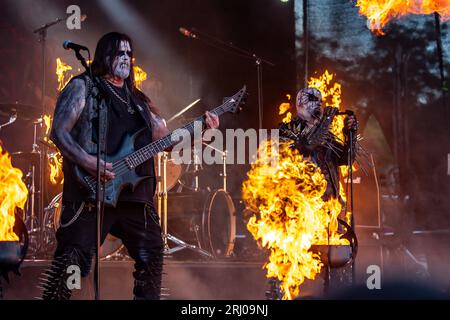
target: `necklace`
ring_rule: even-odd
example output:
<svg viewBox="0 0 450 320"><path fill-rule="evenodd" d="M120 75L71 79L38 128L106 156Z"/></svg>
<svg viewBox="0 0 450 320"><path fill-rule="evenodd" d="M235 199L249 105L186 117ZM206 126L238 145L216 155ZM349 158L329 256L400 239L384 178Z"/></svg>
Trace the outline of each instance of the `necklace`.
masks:
<svg viewBox="0 0 450 320"><path fill-rule="evenodd" d="M133 114L135 113L135 111L132 107L130 103L130 98L128 94L128 92L126 89L127 95L127 100L124 100L109 83L108 81L103 79L104 82L109 89L114 95L117 98L128 107L127 108L128 113ZM127 85L125 84L124 84L125 86Z"/></svg>

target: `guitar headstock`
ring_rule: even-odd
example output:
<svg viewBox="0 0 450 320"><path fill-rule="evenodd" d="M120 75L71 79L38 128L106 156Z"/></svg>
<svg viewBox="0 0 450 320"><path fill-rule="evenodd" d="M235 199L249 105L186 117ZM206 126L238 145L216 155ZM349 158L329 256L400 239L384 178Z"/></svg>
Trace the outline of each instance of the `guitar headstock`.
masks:
<svg viewBox="0 0 450 320"><path fill-rule="evenodd" d="M245 84L244 87L231 97L227 99L225 103L226 111L229 112L233 113L237 113L241 111L246 102L246 99L248 95Z"/></svg>

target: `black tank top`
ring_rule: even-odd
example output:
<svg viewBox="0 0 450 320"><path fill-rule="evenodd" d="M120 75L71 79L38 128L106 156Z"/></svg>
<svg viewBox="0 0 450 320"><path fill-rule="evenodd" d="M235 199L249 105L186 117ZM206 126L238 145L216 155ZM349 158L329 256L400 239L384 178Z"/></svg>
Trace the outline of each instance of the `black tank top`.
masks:
<svg viewBox="0 0 450 320"><path fill-rule="evenodd" d="M114 154L119 150L121 142L126 133L133 134L142 129L147 127L137 138L134 146L136 150L152 142L152 133L148 128L146 123L130 96L127 99L127 90L129 95L131 94L125 85L121 88L111 85L107 89L110 96L110 100L108 112L108 130L106 152L108 154ZM134 191L129 187L122 190L119 201L129 201L149 203L153 203L154 185L154 170L153 158L136 167L135 171L140 176L151 176L142 181L135 187ZM122 101L128 102L128 105ZM114 90L115 94L110 90Z"/></svg>

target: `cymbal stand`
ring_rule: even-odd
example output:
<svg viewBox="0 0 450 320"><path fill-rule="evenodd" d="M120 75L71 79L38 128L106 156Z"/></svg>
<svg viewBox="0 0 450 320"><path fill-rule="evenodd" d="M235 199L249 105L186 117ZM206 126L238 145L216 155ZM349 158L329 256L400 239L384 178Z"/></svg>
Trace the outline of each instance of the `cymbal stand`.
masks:
<svg viewBox="0 0 450 320"><path fill-rule="evenodd" d="M199 191L199 177L198 172L199 174L199 169L201 166L200 158L198 155L199 150L197 150L194 146L194 190L195 192ZM200 151L201 153L201 150Z"/></svg>
<svg viewBox="0 0 450 320"><path fill-rule="evenodd" d="M5 124L0 124L0 130L4 127L5 127L13 123L17 120L17 113L13 113L10 117L8 121L9 122L3 123Z"/></svg>
<svg viewBox="0 0 450 320"><path fill-rule="evenodd" d="M32 162L27 176L30 180L28 188L30 193L29 202L27 206L28 211L28 215L24 220L30 235L30 246L34 254L38 253L41 248L43 237L41 230L43 223L42 218L43 220L42 212L40 211L41 205L43 208L42 197L42 190L41 177L38 182L36 176L37 172L36 164ZM38 154L39 158L39 166L42 166L42 155L37 142L38 140L38 127L42 125L43 120L40 118L33 122L34 128L33 136L32 153ZM37 196L39 200L37 206L36 204ZM36 210L38 210L38 214L36 214Z"/></svg>
<svg viewBox="0 0 450 320"><path fill-rule="evenodd" d="M167 173L167 161L168 159L167 152L159 153L157 158L158 164L158 178L157 189L158 213L162 225L163 239L164 246L166 254L171 254L186 248L192 250L210 258L213 258L213 255L199 247L194 245L189 244L179 239L168 233L167 222L167 203L168 199L167 186L167 179L166 181ZM172 241L178 246L170 248L168 244L168 240Z"/></svg>
<svg viewBox="0 0 450 320"><path fill-rule="evenodd" d="M227 191L227 169L226 165L227 159L227 150L222 151L204 142L203 143L204 145L214 150L220 154L222 154L222 161L223 169L222 174L223 184L222 189L225 191Z"/></svg>

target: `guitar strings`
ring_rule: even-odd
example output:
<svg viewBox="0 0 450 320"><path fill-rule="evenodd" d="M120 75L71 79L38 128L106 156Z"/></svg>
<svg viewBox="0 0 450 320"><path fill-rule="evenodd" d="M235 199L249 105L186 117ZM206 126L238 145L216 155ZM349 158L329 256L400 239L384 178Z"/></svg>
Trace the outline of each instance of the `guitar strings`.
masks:
<svg viewBox="0 0 450 320"><path fill-rule="evenodd" d="M167 148L165 144L161 144L160 140L161 141L167 138L170 135L168 135L158 140L153 142L146 146L134 152L135 156L139 157L140 156L147 156L148 152L150 152L145 149L151 149L153 145L160 148L163 147ZM113 172L117 175L121 175L125 173L130 170L129 167L124 159L121 159L113 164ZM192 122L184 126L183 129L190 131L187 127L193 126L195 121L199 121L203 122L205 119L203 115ZM218 107L212 110L211 113L217 114L217 113L221 108L224 114L225 111L224 106L232 100L230 100ZM95 178L91 176L87 182L96 183ZM111 182L108 180L107 184ZM142 161L139 165L143 163Z"/></svg>

